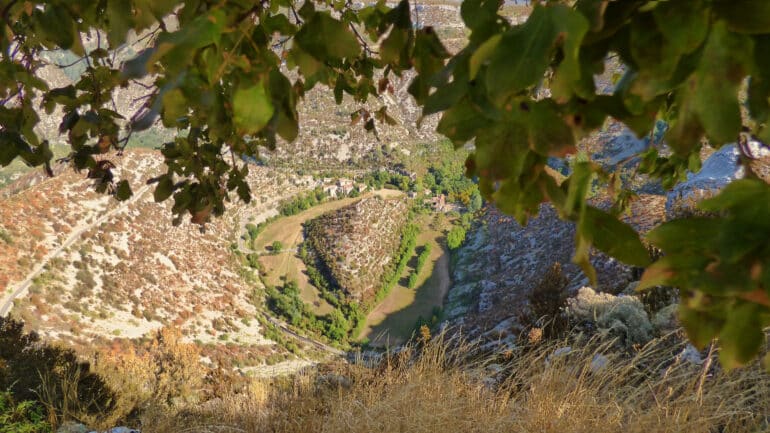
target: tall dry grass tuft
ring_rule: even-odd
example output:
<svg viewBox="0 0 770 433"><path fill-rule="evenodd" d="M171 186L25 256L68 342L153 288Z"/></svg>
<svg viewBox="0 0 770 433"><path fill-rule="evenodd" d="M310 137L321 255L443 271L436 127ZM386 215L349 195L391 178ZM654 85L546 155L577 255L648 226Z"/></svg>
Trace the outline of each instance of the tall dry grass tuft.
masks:
<svg viewBox="0 0 770 433"><path fill-rule="evenodd" d="M397 354L390 354L376 369L356 365L335 365L324 370L271 381L255 380L247 390L193 409L145 420L144 432L416 432L543 432L547 433L672 432L752 432L765 430L770 408L770 377L757 365L730 373L723 372L709 362L695 364L678 355L684 346L676 336L670 335L652 342L632 355L608 355L612 342L589 340L579 348L564 349L566 341L549 343L533 348L521 349L508 357L481 356L474 346L440 333L429 341L412 344Z"/></svg>

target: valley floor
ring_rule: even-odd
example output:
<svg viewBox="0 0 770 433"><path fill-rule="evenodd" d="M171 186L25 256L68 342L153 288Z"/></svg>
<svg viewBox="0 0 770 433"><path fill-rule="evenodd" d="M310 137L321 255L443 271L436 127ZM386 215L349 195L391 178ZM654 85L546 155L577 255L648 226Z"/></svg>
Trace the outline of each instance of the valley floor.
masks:
<svg viewBox="0 0 770 433"><path fill-rule="evenodd" d="M436 308L441 309L451 284L449 252L443 232L439 230L428 229L426 221L422 221L423 230L418 237L417 246L418 250L431 244L431 253L428 260L418 275L416 288L407 288L407 281L410 273L414 271L413 267L408 266L398 283L387 297L367 315L366 324L360 338L368 338L372 346L384 347L402 344L412 336L420 319L430 320Z"/></svg>

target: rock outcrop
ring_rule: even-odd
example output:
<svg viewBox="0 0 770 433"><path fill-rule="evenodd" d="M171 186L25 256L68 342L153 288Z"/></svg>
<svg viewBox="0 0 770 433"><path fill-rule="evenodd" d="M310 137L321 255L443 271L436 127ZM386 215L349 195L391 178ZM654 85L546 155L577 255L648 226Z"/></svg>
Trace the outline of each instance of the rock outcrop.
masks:
<svg viewBox="0 0 770 433"><path fill-rule="evenodd" d="M692 214L698 202L715 195L728 184L734 180L745 178L745 169L740 162L740 151L737 145L731 144L722 147L708 157L699 172L689 174L687 180L677 185L667 194L666 207L666 214L668 220ZM751 162L751 169L758 175L767 181L770 180L770 150L756 142L750 142L748 148L755 159Z"/></svg>

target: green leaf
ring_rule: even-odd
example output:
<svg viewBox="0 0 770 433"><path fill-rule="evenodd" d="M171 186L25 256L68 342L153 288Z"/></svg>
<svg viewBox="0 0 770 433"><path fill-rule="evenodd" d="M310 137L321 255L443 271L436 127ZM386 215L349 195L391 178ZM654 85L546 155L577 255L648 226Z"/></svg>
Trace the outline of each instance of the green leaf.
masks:
<svg viewBox="0 0 770 433"><path fill-rule="evenodd" d="M295 36L295 42L305 51L321 61L357 57L362 50L355 36L343 22L335 19L326 11L321 11L313 14L311 19L307 22Z"/></svg>
<svg viewBox="0 0 770 433"><path fill-rule="evenodd" d="M579 162L572 165L573 172L565 182L567 187L567 193L564 205L564 212L573 219L578 215L583 216L583 210L585 206L585 198L590 187L594 171L594 166L588 162Z"/></svg>
<svg viewBox="0 0 770 433"><path fill-rule="evenodd" d="M127 180L121 180L117 185L115 192L116 198L120 201L124 201L130 198L133 194L131 190L130 186Z"/></svg>
<svg viewBox="0 0 770 433"><path fill-rule="evenodd" d="M642 267L649 265L650 261L649 255L636 232L632 227L613 216L596 208L589 206L585 208L585 219L582 227L586 236L590 239L595 247L611 256L616 258L627 264Z"/></svg>
<svg viewBox="0 0 770 433"><path fill-rule="evenodd" d="M702 201L697 205L701 209L714 212L728 209L734 211L769 212L768 206L770 206L770 185L761 180L755 179L738 179L727 185L717 196ZM760 214L752 216L762 216L761 212Z"/></svg>
<svg viewBox="0 0 770 433"><path fill-rule="evenodd" d="M720 349L720 363L728 370L744 365L750 361L758 354L765 337L760 319L761 307L753 303L739 303L731 308L726 316L726 322L719 333Z"/></svg>
<svg viewBox="0 0 770 433"><path fill-rule="evenodd" d="M462 80L454 80L454 81L438 88L425 100L423 107L423 116L425 116L443 111L458 103L467 93L468 89L468 85L466 81Z"/></svg>
<svg viewBox="0 0 770 433"><path fill-rule="evenodd" d="M394 28L380 46L380 57L382 61L402 69L410 68L410 57L412 34L409 30L398 28Z"/></svg>
<svg viewBox="0 0 770 433"><path fill-rule="evenodd" d="M474 137L479 131L491 124L467 98L463 98L462 100L443 113L436 130L450 139L457 146L462 145Z"/></svg>
<svg viewBox="0 0 770 433"><path fill-rule="evenodd" d="M111 48L115 49L125 42L128 31L132 26L131 18L133 14L130 0L108 0L106 10L107 19L109 23L108 30L108 41Z"/></svg>
<svg viewBox="0 0 770 433"><path fill-rule="evenodd" d="M667 79L674 73L680 56L683 52L674 44L667 42L662 32L657 26L652 14L648 13L639 15L632 23L630 29L630 51L633 61L634 69L640 71L650 71L662 78Z"/></svg>
<svg viewBox="0 0 770 433"><path fill-rule="evenodd" d="M574 93L587 98L593 96L581 91L583 87L578 84L581 80L582 70L579 55L583 40L589 28L589 23L583 15L568 6L552 7L552 18L557 34L556 44L561 44L563 59L556 69L554 77L550 87L553 96L558 102L569 100Z"/></svg>
<svg viewBox="0 0 770 433"><path fill-rule="evenodd" d="M23 153L31 153L32 150L17 132L4 131L0 131L0 166L7 166L18 156Z"/></svg>
<svg viewBox="0 0 770 433"><path fill-rule="evenodd" d="M166 175L161 177L154 191L154 198L155 202L162 202L169 198L174 191L174 185L169 175Z"/></svg>
<svg viewBox="0 0 770 433"><path fill-rule="evenodd" d="M494 52L490 57L485 76L490 99L501 105L510 96L540 81L550 62L550 56L556 38L550 17L550 8L538 5L533 10L526 22L522 25L514 27L504 33Z"/></svg>
<svg viewBox="0 0 770 433"><path fill-rule="evenodd" d="M597 285L597 274L595 269L590 262L590 257L591 241L584 233L586 232L581 228L586 224L582 216L586 213L581 213L581 219L578 223L578 229L576 232L576 243L575 252L572 259L572 262L580 266L584 273L588 278L591 285Z"/></svg>
<svg viewBox="0 0 770 433"><path fill-rule="evenodd" d="M680 322L685 329L689 338L693 345L700 349L705 347L718 335L724 324L722 320L716 318L708 314L689 308L684 305L680 305L678 314L678 318Z"/></svg>
<svg viewBox="0 0 770 433"><path fill-rule="evenodd" d="M664 260L659 260L646 268L636 288L636 291L641 292L656 287L670 285L672 279L674 275L674 273L669 264Z"/></svg>
<svg viewBox="0 0 770 433"><path fill-rule="evenodd" d="M259 132L270 120L274 112L274 108L270 98L266 91L264 83L260 82L252 86L239 89L235 92L233 100L233 119L234 123L240 132L244 134L254 134Z"/></svg>
<svg viewBox="0 0 770 433"><path fill-rule="evenodd" d="M705 47L702 59L696 74L698 78L697 89L687 89L694 93L695 110L708 136L715 145L736 141L742 125L738 95L738 89L743 79L749 72L753 54L752 40L748 36L731 33L723 24L717 23L713 28Z"/></svg>
<svg viewBox="0 0 770 433"><path fill-rule="evenodd" d="M571 152L575 152L575 137L572 129L557 110L556 104L551 100L544 100L525 104L527 109L525 114L526 122L529 127L529 140L530 148L539 154L545 156L554 156L561 157Z"/></svg>
<svg viewBox="0 0 770 433"><path fill-rule="evenodd" d="M475 79L481 66L487 62L501 41L502 35L500 34L496 34L488 39L480 46L476 49L470 58L469 63L469 79L471 80Z"/></svg>
<svg viewBox="0 0 770 433"><path fill-rule="evenodd" d="M475 142L476 148L475 161L477 173L483 177L495 180L517 178L521 175L525 163L527 152L527 140L526 126L519 121L512 119L505 122L498 123L483 128L479 128Z"/></svg>
<svg viewBox="0 0 770 433"><path fill-rule="evenodd" d="M672 45L674 52L684 54L692 52L700 46L708 33L709 25L709 10L703 6L703 0L691 0L686 2L668 1L659 3L653 11L655 22L668 43Z"/></svg>
<svg viewBox="0 0 770 433"><path fill-rule="evenodd" d="M730 30L741 33L757 34L770 33L770 2L762 0L757 1L753 0L715 0L712 7L718 16L726 21Z"/></svg>
<svg viewBox="0 0 770 433"><path fill-rule="evenodd" d="M72 48L75 42L75 25L72 17L64 5L56 4L48 4L42 12L36 9L34 15L39 22L40 30L47 39L54 42L58 47L66 50Z"/></svg>
<svg viewBox="0 0 770 433"><path fill-rule="evenodd" d="M162 114L162 118L164 126L169 127L175 126L180 118L186 116L188 112L188 104L181 90L179 89L172 89L172 90L165 92L162 97L163 110Z"/></svg>
<svg viewBox="0 0 770 433"><path fill-rule="evenodd" d="M581 13L588 20L591 32L599 32L604 26L604 16L608 3L606 0L578 0L574 8Z"/></svg>
<svg viewBox="0 0 770 433"><path fill-rule="evenodd" d="M720 220L709 218L700 217L696 218L679 219L666 222L652 230L646 235L646 239L658 247L669 252L689 251L697 248L700 249L702 244L706 241L717 237L722 229L723 224Z"/></svg>
<svg viewBox="0 0 770 433"><path fill-rule="evenodd" d="M169 74L179 73L195 59L194 52L209 45L219 43L224 32L227 19L226 13L222 9L214 8L196 17L191 23L175 32L169 33L164 33L159 36L148 62L149 66L160 60ZM140 69L140 65L132 65L132 69Z"/></svg>

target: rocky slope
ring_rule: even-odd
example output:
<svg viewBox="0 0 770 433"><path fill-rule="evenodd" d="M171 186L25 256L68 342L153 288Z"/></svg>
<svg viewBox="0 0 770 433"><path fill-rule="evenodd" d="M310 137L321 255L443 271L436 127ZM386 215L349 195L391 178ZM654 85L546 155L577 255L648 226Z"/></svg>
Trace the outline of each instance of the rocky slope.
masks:
<svg viewBox="0 0 770 433"><path fill-rule="evenodd" d="M175 228L171 223L170 203L155 204L151 188L145 185L147 179L166 170L158 152L141 150L126 153L118 162L117 174L130 180L136 195L122 204L112 197L94 192L92 184L84 175L65 170L56 177L29 183L0 200L0 307L13 305L11 312L48 337L82 343L98 338L137 338L161 326L172 325L182 330L189 340L239 342L246 345L271 346L254 316L258 312L251 299L254 290L259 288L258 280L249 276L231 248L247 220L259 221L275 214L280 201L308 188L308 184L290 171L252 166L248 177L255 196L251 204L232 203L227 213L207 226L205 231L186 222Z"/></svg>
<svg viewBox="0 0 770 433"><path fill-rule="evenodd" d="M552 206L543 205L538 216L531 219L526 227L522 227L513 219L493 207L488 208L478 222L476 228L469 233L466 244L458 251L453 273L453 286L448 296L444 316L451 322L462 325L465 329L480 333L490 329L507 319L514 319L522 312L527 310L527 298L530 292L541 280L546 270L556 263L561 263L563 273L569 282L567 291L571 294L588 282L579 267L571 263L574 247L575 228L573 223L560 220ZM591 261L598 273L598 290L614 293L622 292L629 283L639 278L633 269L597 251L592 251ZM632 214L625 219L640 232L645 232L663 221L665 210L665 196L643 195L632 207Z"/></svg>

